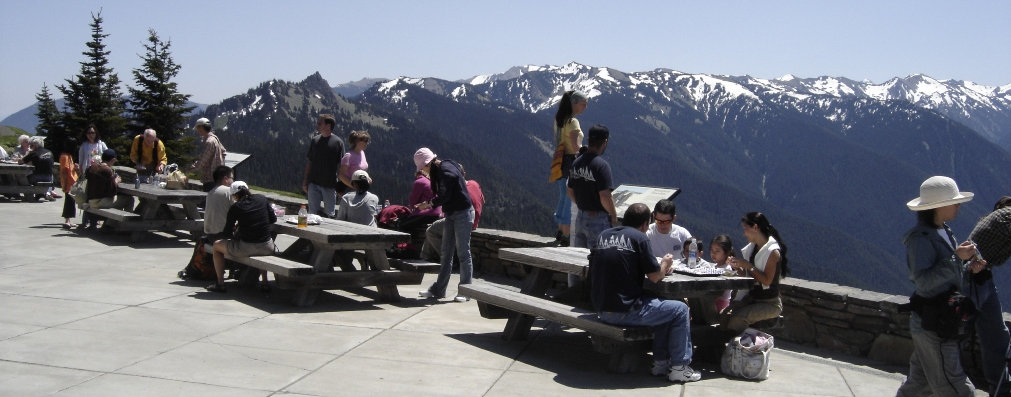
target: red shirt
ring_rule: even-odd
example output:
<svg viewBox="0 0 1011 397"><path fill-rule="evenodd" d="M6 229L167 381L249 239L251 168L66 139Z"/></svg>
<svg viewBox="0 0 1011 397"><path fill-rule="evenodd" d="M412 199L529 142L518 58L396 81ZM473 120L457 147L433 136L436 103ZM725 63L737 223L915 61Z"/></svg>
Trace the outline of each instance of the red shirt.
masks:
<svg viewBox="0 0 1011 397"><path fill-rule="evenodd" d="M474 229L478 228L479 221L485 201L483 193L478 182L471 180L467 180L466 183L468 194L470 196L475 213L473 228Z"/></svg>

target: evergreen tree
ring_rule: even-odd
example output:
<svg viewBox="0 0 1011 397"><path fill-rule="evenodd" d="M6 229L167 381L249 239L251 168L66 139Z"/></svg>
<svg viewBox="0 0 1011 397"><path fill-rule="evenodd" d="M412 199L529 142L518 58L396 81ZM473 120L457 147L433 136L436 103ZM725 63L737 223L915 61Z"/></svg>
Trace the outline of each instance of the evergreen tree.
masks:
<svg viewBox="0 0 1011 397"><path fill-rule="evenodd" d="M195 134L186 134L184 127L185 115L193 110L195 106L187 106L189 95L178 93L177 83L171 80L178 74L181 66L175 63L170 53L171 41L162 41L154 29L149 29L148 43L144 45L146 52L141 58L143 62L141 67L132 71L137 88L129 87L131 98L129 102L132 113L130 129L136 134L141 134L145 128L153 128L165 145L169 161L184 164L191 164Z"/></svg>
<svg viewBox="0 0 1011 397"><path fill-rule="evenodd" d="M104 40L108 35L103 33L101 11L97 15L93 13L90 25L92 33L90 42L86 43L87 49L82 53L86 58L81 63L80 73L72 79L66 79L66 85L57 85L58 90L63 94L66 101L62 119L63 126L68 133L78 134L85 130L89 124L94 124L101 134L105 142L124 157L129 153L129 138L125 129L127 120L123 117L124 109L124 101L121 96L119 77L109 65L108 57L110 53L105 47Z"/></svg>
<svg viewBox="0 0 1011 397"><path fill-rule="evenodd" d="M38 135L45 136L45 146L58 154L62 150L68 150L73 151L73 146L77 143L73 133L66 130L62 122L62 115L51 96L47 86L44 84L41 91L35 96L38 102L36 116L39 120L39 124L35 127Z"/></svg>

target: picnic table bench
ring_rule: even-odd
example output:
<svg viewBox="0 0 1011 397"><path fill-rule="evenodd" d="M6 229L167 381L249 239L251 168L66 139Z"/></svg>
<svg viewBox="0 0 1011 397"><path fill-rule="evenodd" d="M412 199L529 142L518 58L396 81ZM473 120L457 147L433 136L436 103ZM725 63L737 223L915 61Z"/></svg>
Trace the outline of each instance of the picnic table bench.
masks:
<svg viewBox="0 0 1011 397"><path fill-rule="evenodd" d="M319 224L300 228L284 217L272 225L272 232L294 236L297 240L277 256L231 257L227 258L254 268L274 273L279 288L294 290L293 304L300 306L312 305L323 290L344 289L371 286L376 287L382 301L397 301L401 299L396 285L417 285L421 283L424 274L414 271L392 270L385 249L410 238L408 234L342 221L322 219ZM358 256L361 269L339 262L343 258L350 257L352 251L364 252ZM306 261L299 260L307 250L310 252ZM344 251L348 256L340 255Z"/></svg>
<svg viewBox="0 0 1011 397"><path fill-rule="evenodd" d="M34 172L34 167L30 165L5 162L0 162L0 194L13 195L24 195L25 200L30 200L36 195L44 195L53 184L50 182L39 182L34 185L29 183L27 177Z"/></svg>
<svg viewBox="0 0 1011 397"><path fill-rule="evenodd" d="M480 284L464 285L460 287L460 293L478 301L479 305L493 306L482 308L482 315L489 316L506 310L508 318L502 337L507 340L518 340L526 338L536 317L583 330L590 334L596 351L610 354L609 370L617 372L628 372L633 370L645 351L641 342L652 340L652 332L646 327L623 327L602 323L592 310L552 301L545 296L555 271L585 277L588 270L588 249L572 247L539 247L535 248L503 248L499 250L499 258L531 266L530 270L519 292ZM644 286L660 296L668 299L697 298L710 291L728 289L746 288L752 281L742 277L696 277L678 274L672 274L655 284L644 279Z"/></svg>
<svg viewBox="0 0 1011 397"><path fill-rule="evenodd" d="M110 221L110 227L118 231L131 232L131 241L139 241L145 232L158 231L170 232L179 231L189 232L194 238L203 234L203 215L198 207L206 198L206 192L194 190L178 190L166 189L150 184L141 184L138 188L131 183L119 183L118 194L136 197L139 201L133 211L113 208L88 208L84 211L106 218Z"/></svg>

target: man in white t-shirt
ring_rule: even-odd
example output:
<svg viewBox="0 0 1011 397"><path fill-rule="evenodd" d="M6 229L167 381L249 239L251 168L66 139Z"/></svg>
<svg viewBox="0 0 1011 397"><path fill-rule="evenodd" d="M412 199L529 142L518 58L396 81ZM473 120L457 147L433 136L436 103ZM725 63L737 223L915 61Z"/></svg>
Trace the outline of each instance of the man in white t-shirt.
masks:
<svg viewBox="0 0 1011 397"><path fill-rule="evenodd" d="M650 241L654 257L662 257L667 254L671 254L675 258L681 258L684 244L692 235L688 230L674 223L677 217L676 212L676 207L673 201L664 199L657 202L652 213L653 221L649 226L646 234Z"/></svg>

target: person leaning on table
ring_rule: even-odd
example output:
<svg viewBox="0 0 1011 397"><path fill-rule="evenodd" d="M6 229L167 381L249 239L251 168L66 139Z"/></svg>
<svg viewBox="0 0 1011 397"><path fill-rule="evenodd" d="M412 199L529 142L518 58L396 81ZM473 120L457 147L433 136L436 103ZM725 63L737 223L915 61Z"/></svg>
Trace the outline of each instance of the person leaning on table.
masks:
<svg viewBox="0 0 1011 397"><path fill-rule="evenodd" d="M119 183L121 179L112 168L116 161L116 152L112 149L106 149L101 156L101 162L92 164L85 173L85 178L87 182L86 195L89 208L115 208L129 211L133 209L133 197L125 194L117 196ZM91 214L85 211L79 228L96 229L99 216Z"/></svg>
<svg viewBox="0 0 1011 397"><path fill-rule="evenodd" d="M665 255L659 263L653 253L650 242L645 233L649 225L650 211L646 204L635 203L626 210L621 225L600 232L589 256L589 273L592 304L600 319L606 323L623 326L648 326L654 330L653 351L654 362L651 372L654 376L666 375L669 380L675 382L689 382L701 380L701 374L689 367L693 356L690 328L689 308L684 302L677 300L661 300L643 289L643 278L657 284L669 272L674 258L669 254Z"/></svg>
<svg viewBox="0 0 1011 397"><path fill-rule="evenodd" d="M227 292L224 285L225 254L238 257L261 256L272 255L275 251L275 246L270 233L271 227L276 221L276 217L268 201L263 195L252 195L246 183L241 181L233 181L229 188L234 202L228 211L224 228L222 232L222 238L213 243L213 260L217 278L217 282L206 287L209 292ZM267 271L261 271L261 290L268 290Z"/></svg>
<svg viewBox="0 0 1011 397"><path fill-rule="evenodd" d="M915 292L910 301L930 301L940 298L945 306L950 292L960 290L967 271L977 274L985 267L985 261L974 259L976 248L969 242L958 243L950 229L945 223L956 218L960 204L971 200L974 193L960 192L955 181L949 177L933 176L924 181L920 187L920 196L908 202L906 207L916 212L917 224L904 235L903 242L906 247L906 257ZM936 329L925 329L932 321L925 315L939 310L926 310L931 303L923 303L911 313L909 327L913 345L913 352L910 358L909 375L897 391L897 396L974 396L974 388L960 364L960 344L957 336L945 338L939 336Z"/></svg>

